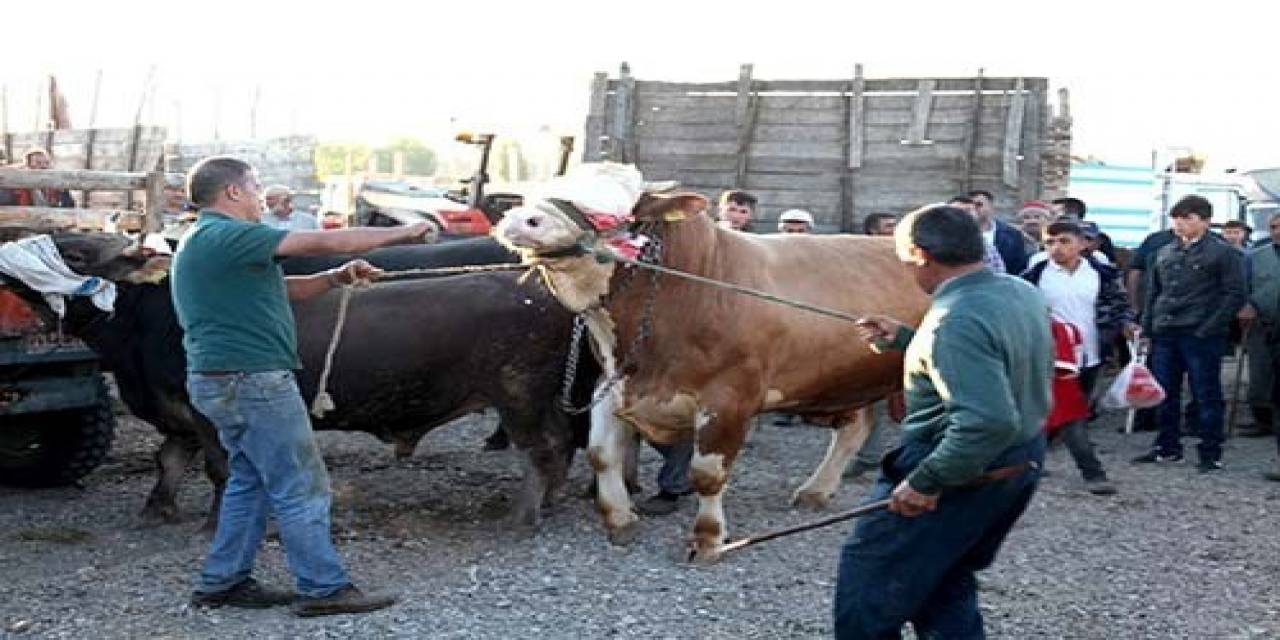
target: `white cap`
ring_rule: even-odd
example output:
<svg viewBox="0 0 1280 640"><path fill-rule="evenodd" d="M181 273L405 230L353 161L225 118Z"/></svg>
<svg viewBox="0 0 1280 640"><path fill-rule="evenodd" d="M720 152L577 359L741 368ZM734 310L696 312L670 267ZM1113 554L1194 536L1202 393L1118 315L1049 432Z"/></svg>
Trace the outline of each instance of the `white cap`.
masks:
<svg viewBox="0 0 1280 640"><path fill-rule="evenodd" d="M814 226L814 220L811 214L805 210L797 209L790 209L783 212L779 217L778 221L780 225L784 223L793 223L800 222L805 223L810 227Z"/></svg>

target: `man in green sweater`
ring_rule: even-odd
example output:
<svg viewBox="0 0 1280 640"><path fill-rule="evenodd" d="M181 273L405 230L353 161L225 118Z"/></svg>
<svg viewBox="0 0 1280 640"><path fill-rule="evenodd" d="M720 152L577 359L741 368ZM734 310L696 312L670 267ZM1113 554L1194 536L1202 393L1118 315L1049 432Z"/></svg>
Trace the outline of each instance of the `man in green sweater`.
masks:
<svg viewBox="0 0 1280 640"><path fill-rule="evenodd" d="M858 322L859 335L878 349L906 350L904 376L907 411L900 445L887 454L869 501L890 498L890 509L860 519L842 550L834 607L836 636L842 639L898 638L904 624L911 622L919 638L980 638L984 634L976 596L974 572L990 565L1004 538L1025 509L1038 484L1044 454L1043 423L1049 411L1053 358L1047 306L1037 289L1022 280L983 269L983 239L974 218L959 208L937 205L911 213L896 227L895 238L899 257L934 302L916 330L887 317L870 317Z"/></svg>

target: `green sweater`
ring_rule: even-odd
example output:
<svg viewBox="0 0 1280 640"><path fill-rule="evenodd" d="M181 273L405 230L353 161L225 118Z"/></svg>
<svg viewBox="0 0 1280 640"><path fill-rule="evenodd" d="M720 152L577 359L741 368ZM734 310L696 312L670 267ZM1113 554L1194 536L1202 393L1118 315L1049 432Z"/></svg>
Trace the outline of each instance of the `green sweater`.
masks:
<svg viewBox="0 0 1280 640"><path fill-rule="evenodd" d="M905 348L905 390L907 413L903 423L904 437L930 441L936 448L908 477L909 484L920 493L931 494L977 479L998 455L1039 435L1050 409L1053 368L1052 342L1047 305L1038 290L1021 279L981 270L946 281L933 295L933 301L918 330L901 329L894 342L895 348Z"/></svg>

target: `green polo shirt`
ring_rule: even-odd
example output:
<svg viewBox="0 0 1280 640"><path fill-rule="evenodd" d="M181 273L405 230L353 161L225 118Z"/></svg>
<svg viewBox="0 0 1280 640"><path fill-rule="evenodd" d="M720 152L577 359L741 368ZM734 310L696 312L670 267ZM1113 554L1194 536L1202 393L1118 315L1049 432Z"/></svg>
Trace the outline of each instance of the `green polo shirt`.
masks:
<svg viewBox="0 0 1280 640"><path fill-rule="evenodd" d="M906 349L904 367L907 414L903 422L904 438L918 438L935 444L933 452L908 476L909 485L926 495L976 479L998 455L1039 435L1050 409L1053 368L1052 343L1047 304L1037 289L1021 279L980 270L945 282L934 294L931 306L914 334L908 328L900 331L893 346Z"/></svg>
<svg viewBox="0 0 1280 640"><path fill-rule="evenodd" d="M295 323L289 303L283 272L276 260L275 250L288 232L265 225L233 218L215 210L204 209L178 246L172 266L172 294L179 322L183 330L188 372L203 372L291 370L300 368L297 352Z"/></svg>

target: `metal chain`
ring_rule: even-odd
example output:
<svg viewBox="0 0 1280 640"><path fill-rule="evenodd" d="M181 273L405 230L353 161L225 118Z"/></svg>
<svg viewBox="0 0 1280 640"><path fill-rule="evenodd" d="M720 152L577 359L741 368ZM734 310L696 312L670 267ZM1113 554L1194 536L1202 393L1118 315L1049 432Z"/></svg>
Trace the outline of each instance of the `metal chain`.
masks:
<svg viewBox="0 0 1280 640"><path fill-rule="evenodd" d="M565 373L559 402L561 409L570 415L578 415L588 412L601 402L626 374L627 368L635 363L640 353L640 349L652 334L652 323L658 289L658 271L650 271L650 291L640 318L637 333L622 360L617 364L615 372L593 395L592 399L585 405L577 407L573 404L571 394L576 379L578 362L581 351L581 341L586 329L585 311L574 317L574 327L565 369ZM645 248L640 257L641 262L659 264L661 260L661 241L655 237ZM607 293L600 306L622 289L624 285L634 278L634 273L628 275L624 272L625 279L621 279L617 288Z"/></svg>

